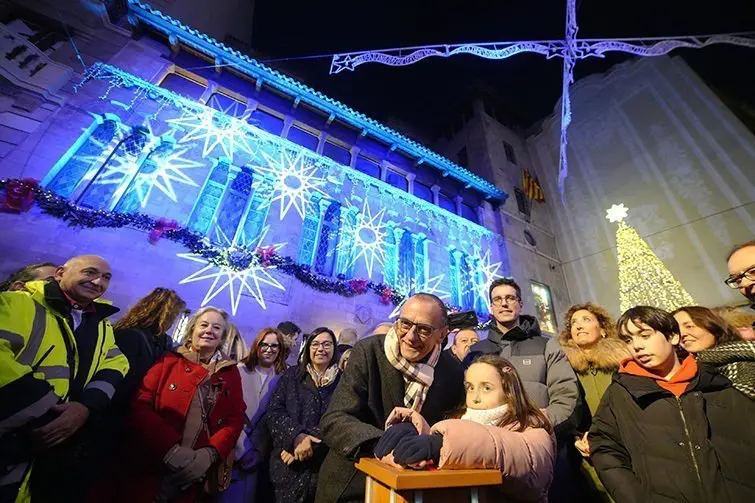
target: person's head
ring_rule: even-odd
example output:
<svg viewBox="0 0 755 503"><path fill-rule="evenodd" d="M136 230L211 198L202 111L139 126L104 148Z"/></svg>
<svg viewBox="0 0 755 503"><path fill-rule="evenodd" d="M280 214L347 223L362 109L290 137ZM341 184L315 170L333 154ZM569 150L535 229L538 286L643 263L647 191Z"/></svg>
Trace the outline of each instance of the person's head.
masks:
<svg viewBox="0 0 755 503"><path fill-rule="evenodd" d="M354 346L358 340L358 336L356 330L352 328L345 328L340 331L338 339L338 344L343 345Z"/></svg>
<svg viewBox="0 0 755 503"><path fill-rule="evenodd" d="M41 280L46 281L53 279L58 265L51 262L42 262L40 263L28 265L12 273L0 286L0 291L20 291L25 289L25 283L31 281L37 281Z"/></svg>
<svg viewBox="0 0 755 503"><path fill-rule="evenodd" d="M290 321L285 321L278 324L277 329L284 335L284 339L290 351L296 354L298 348L300 336L302 331L298 325Z"/></svg>
<svg viewBox="0 0 755 503"><path fill-rule="evenodd" d="M394 322L380 322L372 329L367 333L367 336L374 335L383 335L387 334L394 325Z"/></svg>
<svg viewBox="0 0 755 503"><path fill-rule="evenodd" d="M394 324L396 332L400 342L400 355L410 362L418 362L424 359L448 334L448 317L445 305L436 295L420 293L414 295L407 300L401 308L399 317Z"/></svg>
<svg viewBox="0 0 755 503"><path fill-rule="evenodd" d="M582 304L578 304L571 306L564 316L564 327L558 339L564 344L570 340L580 348L587 349L595 345L603 338L610 337L614 338L618 337L616 330L615 322L608 312L602 307L589 302Z"/></svg>
<svg viewBox="0 0 755 503"><path fill-rule="evenodd" d="M229 316L224 310L210 306L198 310L191 318L188 323L184 335L184 344L190 347L195 351L206 354L213 354L225 339L228 333L228 328L230 323Z"/></svg>
<svg viewBox="0 0 755 503"><path fill-rule="evenodd" d="M729 325L738 331L742 340L755 341L755 314L749 313L734 307L726 306L725 307L715 308L713 311L727 321Z"/></svg>
<svg viewBox="0 0 755 503"><path fill-rule="evenodd" d="M723 343L740 340L738 333L721 317L708 308L697 306L686 306L675 310L672 314L678 323L681 337L681 344L687 352L694 354L706 349L711 348Z"/></svg>
<svg viewBox="0 0 755 503"><path fill-rule="evenodd" d="M459 360L463 360L466 356L471 346L479 341L479 336L475 330L471 328L464 328L466 329L461 329L455 333L451 350Z"/></svg>
<svg viewBox="0 0 755 503"><path fill-rule="evenodd" d="M755 306L755 239L734 247L729 254L727 258L727 264L729 275L725 281L728 286L737 289Z"/></svg>
<svg viewBox="0 0 755 503"><path fill-rule="evenodd" d="M166 333L186 307L186 303L178 295L174 290L158 287L150 292L147 296L140 299L114 324L114 329L125 329L134 328L150 330L158 335Z"/></svg>
<svg viewBox="0 0 755 503"><path fill-rule="evenodd" d="M54 278L59 284L64 293L76 302L85 305L103 295L108 289L112 276L111 268L107 261L101 257L94 255L82 255L70 259L63 265L56 268Z"/></svg>
<svg viewBox="0 0 755 503"><path fill-rule="evenodd" d="M324 369L329 367L336 362L336 350L337 340L333 331L326 327L319 327L306 337L303 350L301 367L306 368L307 364L312 364L315 368Z"/></svg>
<svg viewBox="0 0 755 503"><path fill-rule="evenodd" d="M647 306L636 306L623 313L617 323L617 328L620 338L626 345L635 361L641 366L652 373L664 377L670 373L679 361L674 348L680 343L679 327L676 320L670 313L658 308Z"/></svg>
<svg viewBox="0 0 755 503"><path fill-rule="evenodd" d="M267 368L274 366L276 374L282 374L286 369L286 358L288 353L283 334L275 328L268 327L262 329L257 335L251 347L250 352L243 362L251 371L258 365Z"/></svg>
<svg viewBox="0 0 755 503"><path fill-rule="evenodd" d="M492 282L489 289L489 296L491 313L497 322L504 325L516 324L522 309L521 289L514 279L510 278L499 278Z"/></svg>
<svg viewBox="0 0 755 503"><path fill-rule="evenodd" d="M466 408L476 410L487 410L496 408L503 405L507 405L507 410L501 422L500 426L516 422L519 426L519 432L528 427L543 427L552 433L552 426L543 413L532 403L527 395L522 382L516 370L509 361L497 355L484 355L475 360L465 373Z"/></svg>
<svg viewBox="0 0 755 503"><path fill-rule="evenodd" d="M348 349L342 353L339 360L339 367L342 371L346 369L349 360L353 349Z"/></svg>

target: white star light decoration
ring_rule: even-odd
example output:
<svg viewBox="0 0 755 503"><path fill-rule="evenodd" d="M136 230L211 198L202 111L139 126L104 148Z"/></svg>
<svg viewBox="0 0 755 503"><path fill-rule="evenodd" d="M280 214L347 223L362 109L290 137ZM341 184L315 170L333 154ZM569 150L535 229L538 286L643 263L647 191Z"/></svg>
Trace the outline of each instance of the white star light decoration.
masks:
<svg viewBox="0 0 755 503"><path fill-rule="evenodd" d="M444 278L444 273L427 280L424 288L418 288L416 279L409 281L400 281L395 287L395 291L403 296L403 300L396 306L389 316L390 320L396 317L400 314L400 310L408 298L417 293L427 293L435 295L442 300L447 299L450 294L439 287Z"/></svg>
<svg viewBox="0 0 755 503"><path fill-rule="evenodd" d="M199 186L183 170L202 166L204 164L183 157L189 148L174 151L169 154L164 154L157 152L147 157L144 161L148 159L156 165L148 172L140 171L139 157L129 155L125 156L114 154L108 158L106 154L106 145L95 139L90 140L103 150L103 154L96 156L86 155L73 157L88 164L101 164L107 161L93 181L94 185L119 185L130 180L135 176L134 187L142 209L146 206L153 188L157 188L175 203L177 198L173 182L180 183L190 186ZM156 148L156 143L153 139L145 146L144 151L148 152Z"/></svg>
<svg viewBox="0 0 755 503"><path fill-rule="evenodd" d="M360 258L364 259L369 279L371 276L375 262L382 266L385 262L385 239L387 231L387 226L383 221L385 215L386 207L373 214L369 204L365 200L361 213L357 214L356 224L351 231L353 244L353 254L350 262L350 266L355 264ZM339 252L350 252L345 248L347 240L343 240L338 244Z"/></svg>
<svg viewBox="0 0 755 503"><path fill-rule="evenodd" d="M490 309L489 303L488 292L491 283L497 278L502 277L498 273L502 263L500 262L491 263L490 252L488 249L483 256L476 252L474 256L474 263L478 264L478 269L471 271L471 277L472 287L483 301L488 309Z"/></svg>
<svg viewBox="0 0 755 503"><path fill-rule="evenodd" d="M269 198L264 201L259 208L270 206L274 201L280 201L280 220L283 220L289 211L293 207L303 220L309 210L317 211L311 208L313 195L319 194L325 198L326 194L321 188L327 183L325 179L317 176L318 170L317 166L311 163L302 151L295 152L281 147L275 155L271 155L263 150L261 153L267 162L267 166L255 166L254 170L266 175L270 175L273 179L273 190ZM260 181L254 183L264 183Z"/></svg>
<svg viewBox="0 0 755 503"><path fill-rule="evenodd" d="M205 265L201 269L181 280L178 284L185 284L199 281L212 280L200 307L205 306L223 291L227 290L229 295L232 315L236 315L242 294L247 293L252 296L262 309L266 309L266 305L261 288L262 285L267 285L280 290L285 290L282 284L270 274L270 270L276 267L263 265L257 257L254 258L247 269L239 271L226 267L219 267L198 255L190 253L181 253L176 256ZM230 254L244 249L253 250L267 247L262 245L270 226L266 226L255 241L248 245L231 245L227 248ZM285 244L271 245L277 253ZM221 232L219 236L229 241Z"/></svg>
<svg viewBox="0 0 755 503"><path fill-rule="evenodd" d="M218 145L222 150L224 155L232 161L236 153L242 152L253 156L253 147L250 142L254 137L254 132L244 120L233 117L223 112L208 108L195 111L187 111L180 117L165 121L183 129L188 129L187 133L180 139L179 143L187 143L195 141L203 141L202 157L207 157Z"/></svg>
<svg viewBox="0 0 755 503"><path fill-rule="evenodd" d="M622 203L618 204L613 204L606 212L606 217L610 222L615 223L622 222L628 215L628 208Z"/></svg>

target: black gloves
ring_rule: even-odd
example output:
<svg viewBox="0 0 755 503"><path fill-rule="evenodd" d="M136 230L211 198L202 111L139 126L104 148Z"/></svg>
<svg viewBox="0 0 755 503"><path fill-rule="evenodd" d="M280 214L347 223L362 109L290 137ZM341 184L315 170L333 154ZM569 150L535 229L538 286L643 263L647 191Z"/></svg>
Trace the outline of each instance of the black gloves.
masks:
<svg viewBox="0 0 755 503"><path fill-rule="evenodd" d="M381 437L374 449L375 456L379 459L387 455L395 449L400 440L406 438L418 435L418 432L411 422L402 422L389 427Z"/></svg>
<svg viewBox="0 0 755 503"><path fill-rule="evenodd" d="M403 438L394 449L393 456L396 463L404 466L431 460L437 465L439 461L443 439L442 435L436 434L430 434Z"/></svg>

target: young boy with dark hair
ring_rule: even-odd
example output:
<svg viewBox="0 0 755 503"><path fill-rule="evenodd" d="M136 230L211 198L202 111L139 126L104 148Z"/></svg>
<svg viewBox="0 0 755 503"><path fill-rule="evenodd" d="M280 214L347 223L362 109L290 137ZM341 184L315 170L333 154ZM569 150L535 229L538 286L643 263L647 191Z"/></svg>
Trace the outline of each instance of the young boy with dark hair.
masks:
<svg viewBox="0 0 755 503"><path fill-rule="evenodd" d="M617 503L685 501L690 503L755 501L755 402L733 388L729 380L703 365L698 365L691 355L680 361L675 350L680 338L678 325L670 313L653 307L637 306L625 312L617 323L619 333L633 357L624 361L603 397L589 433L591 459L608 492Z"/></svg>

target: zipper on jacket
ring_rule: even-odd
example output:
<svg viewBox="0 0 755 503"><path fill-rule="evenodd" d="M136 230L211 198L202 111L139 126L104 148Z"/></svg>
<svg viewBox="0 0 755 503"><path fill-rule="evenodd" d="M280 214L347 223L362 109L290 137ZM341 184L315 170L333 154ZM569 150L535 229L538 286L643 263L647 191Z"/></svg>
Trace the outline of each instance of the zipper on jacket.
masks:
<svg viewBox="0 0 755 503"><path fill-rule="evenodd" d="M677 395L676 399L679 407L680 414L683 424L691 457L697 478L702 487L703 483L700 472L699 466L694 453L691 436L683 409L681 399Z"/></svg>

